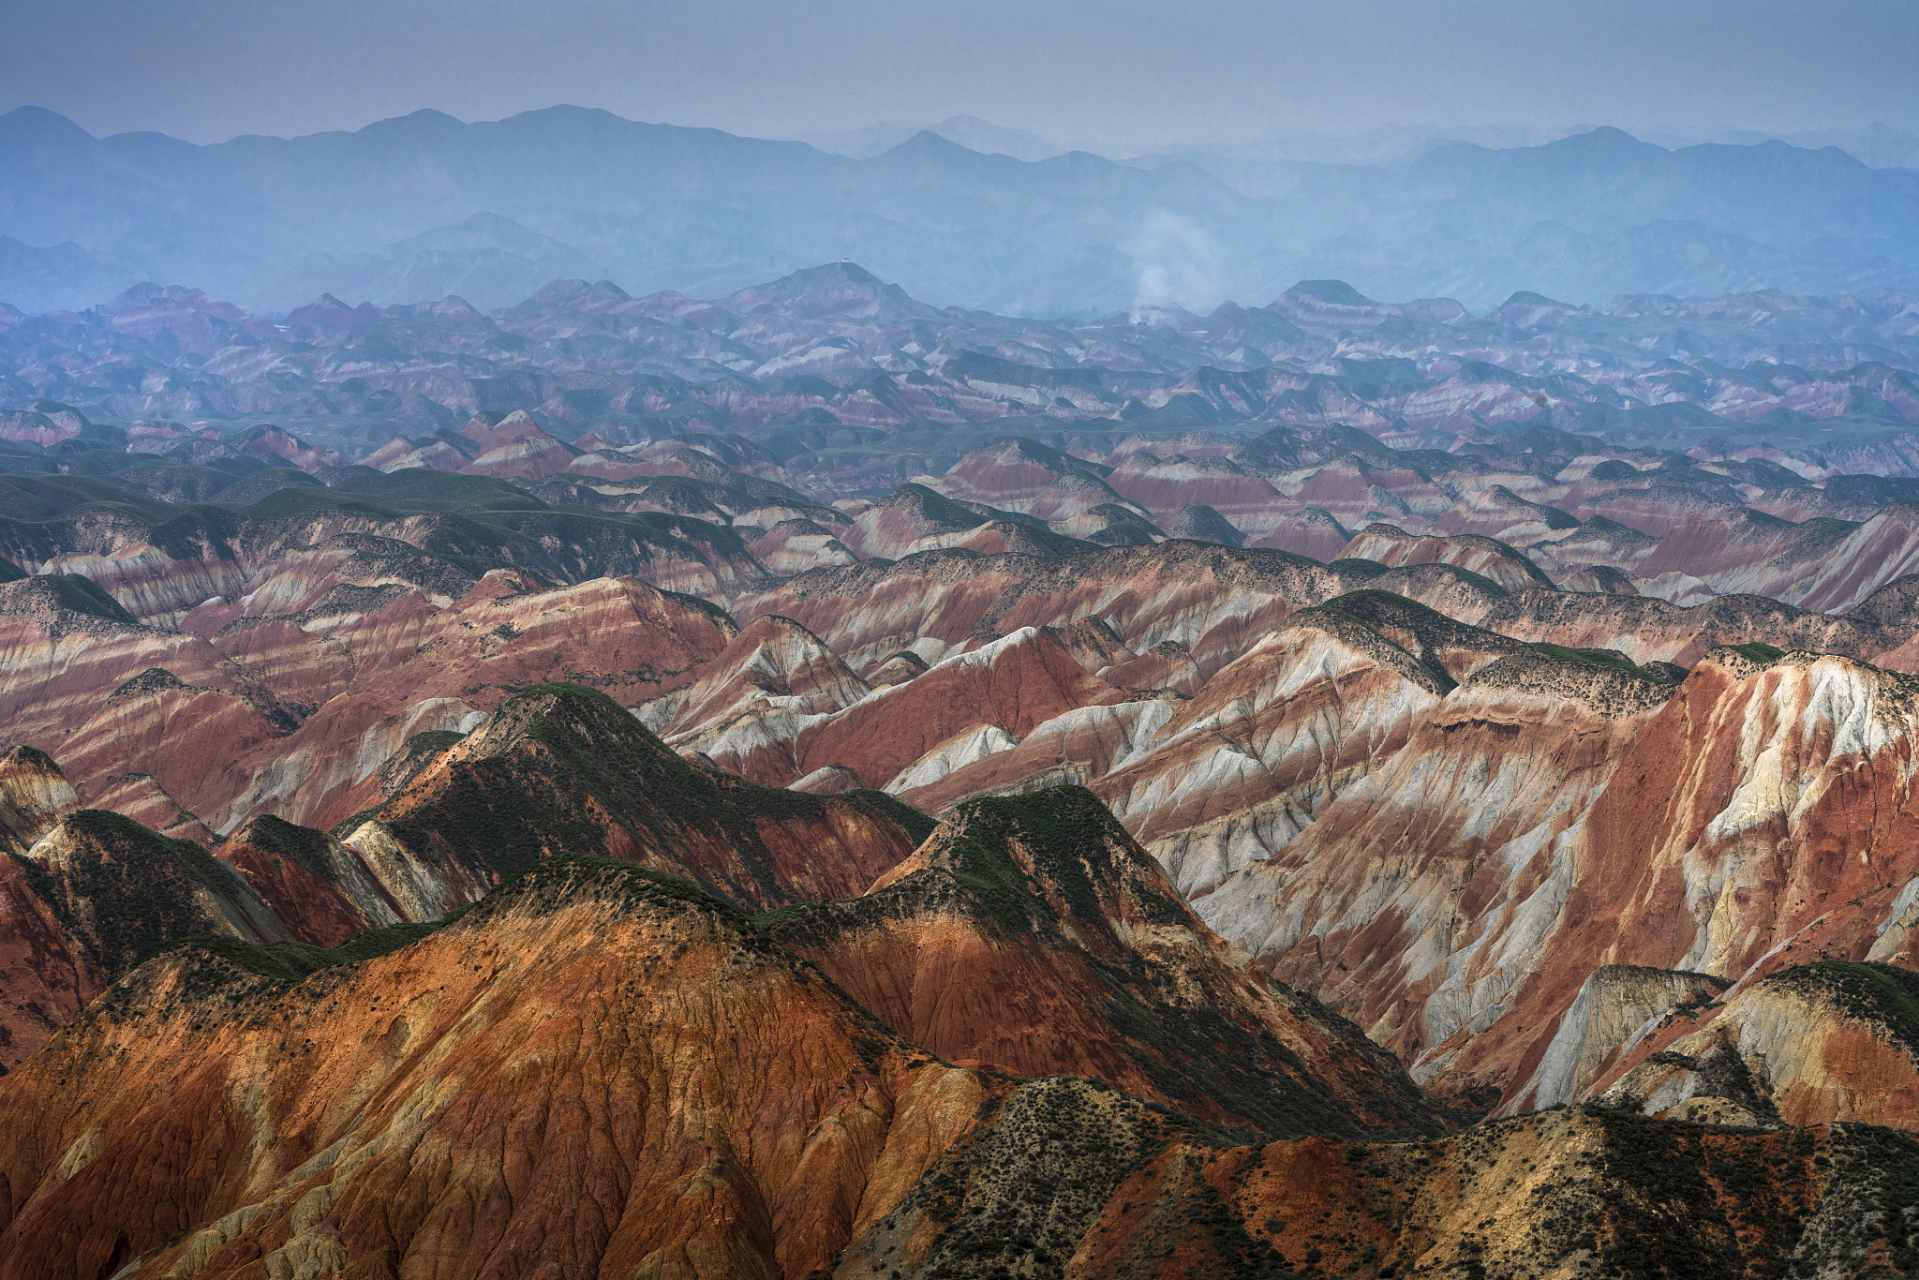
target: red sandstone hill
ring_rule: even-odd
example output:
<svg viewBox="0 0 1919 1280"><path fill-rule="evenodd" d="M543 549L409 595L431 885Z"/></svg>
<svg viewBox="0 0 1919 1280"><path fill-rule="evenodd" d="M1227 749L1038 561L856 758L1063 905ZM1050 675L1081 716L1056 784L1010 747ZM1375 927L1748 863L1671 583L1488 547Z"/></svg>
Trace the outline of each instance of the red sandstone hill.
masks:
<svg viewBox="0 0 1919 1280"><path fill-rule="evenodd" d="M949 1061L1029 1076L1063 1072L1100 1079L1221 1125L1278 1136L1397 1129L1437 1131L1437 1116L1393 1062L1349 1025L1255 972L1184 905L1170 880L1088 791L1070 787L962 805L917 849L857 899L792 907L765 919L773 938L812 961L888 1024Z"/></svg>
<svg viewBox="0 0 1919 1280"><path fill-rule="evenodd" d="M732 639L732 620L715 608L624 578L558 587L499 569L441 599L414 583L383 578L374 568L289 585L276 611L211 623L209 636L139 625L74 592L55 598L46 577L0 585L0 659L12 674L0 698L10 740L38 745L58 758L83 801L97 803L132 772L220 836L261 812L328 826L379 800L374 771L415 734L470 729L514 690L562 673L636 702L691 681Z"/></svg>
<svg viewBox="0 0 1919 1280"><path fill-rule="evenodd" d="M214 849L164 836L119 813L74 809L74 795L49 757L21 747L0 760L0 814L8 844L0 878L12 923L0 931L0 1048L16 1063L106 985L161 945L208 930L246 940L330 946L367 929L437 920L543 856L592 852L665 868L760 909L856 892L906 855L932 825L912 810L874 791L822 798L768 788L687 763L605 695L579 686L540 686L516 696L471 737L449 732L420 734L376 775L386 801L331 834L263 815Z"/></svg>

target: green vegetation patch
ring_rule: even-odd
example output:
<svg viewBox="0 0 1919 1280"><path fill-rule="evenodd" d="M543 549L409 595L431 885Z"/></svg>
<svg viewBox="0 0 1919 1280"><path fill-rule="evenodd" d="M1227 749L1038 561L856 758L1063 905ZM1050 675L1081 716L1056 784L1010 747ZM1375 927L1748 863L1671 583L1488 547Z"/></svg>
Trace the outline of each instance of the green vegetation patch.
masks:
<svg viewBox="0 0 1919 1280"><path fill-rule="evenodd" d="M109 594L89 579L81 575L53 574L36 578L55 606L66 611L136 626L138 621Z"/></svg>
<svg viewBox="0 0 1919 1280"><path fill-rule="evenodd" d="M1547 643L1538 643L1530 646L1536 651L1562 662L1573 664L1607 668L1626 674L1652 678L1628 657L1616 651L1590 648L1576 648Z"/></svg>
<svg viewBox="0 0 1919 1280"><path fill-rule="evenodd" d="M1089 921L1102 919L1094 875L1113 867L1112 845L1130 839L1108 809L1085 787L1070 784L1011 796L983 798L966 802L956 810L968 831L1019 842L1032 860L1034 875L1050 883L1076 914ZM1179 905L1142 883L1135 894L1145 914L1156 923L1176 923L1186 917ZM1024 882L1025 876L1002 850L992 850L992 860L1011 866ZM986 860L980 859L981 873L990 884L1003 882L985 869Z"/></svg>
<svg viewBox="0 0 1919 1280"><path fill-rule="evenodd" d="M1737 652L1751 661L1763 665L1771 664L1783 657L1786 651L1771 645L1760 642L1747 642L1749 643L1722 646Z"/></svg>
<svg viewBox="0 0 1919 1280"><path fill-rule="evenodd" d="M458 512L536 511L548 509L546 504L504 480L490 477L461 475L424 468L409 468L387 474L370 470L338 481L334 491L348 494L396 511L411 514Z"/></svg>
<svg viewBox="0 0 1919 1280"><path fill-rule="evenodd" d="M358 933L331 948L289 941L255 944L220 934L196 934L162 947L161 955L193 947L219 956L252 973L287 984L296 984L317 971L341 965L353 964L392 952L428 936L457 917L458 912L440 921L413 924L403 923Z"/></svg>
<svg viewBox="0 0 1919 1280"><path fill-rule="evenodd" d="M109 481L88 476L51 474L47 475L0 475L0 509L20 521L50 521L84 509L118 509L150 519L159 518L167 509L166 504L136 494ZM128 462L139 460L129 455L100 451L103 457Z"/></svg>

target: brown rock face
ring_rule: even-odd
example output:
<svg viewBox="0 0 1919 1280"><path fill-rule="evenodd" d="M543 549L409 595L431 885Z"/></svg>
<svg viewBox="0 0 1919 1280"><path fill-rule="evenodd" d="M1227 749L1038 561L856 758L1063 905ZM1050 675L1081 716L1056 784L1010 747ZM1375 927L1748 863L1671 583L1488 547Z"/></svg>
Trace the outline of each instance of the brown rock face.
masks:
<svg viewBox="0 0 1919 1280"><path fill-rule="evenodd" d="M1249 546L1281 550L1323 562L1331 562L1351 542L1351 535L1329 512L1316 508L1308 508L1286 517L1266 532L1248 542Z"/></svg>
<svg viewBox="0 0 1919 1280"><path fill-rule="evenodd" d="M641 708L642 719L663 733L677 749L702 753L730 772L771 785L784 785L803 775L794 740L818 720L851 707L872 690L813 634L789 619L764 614L747 625L712 662L700 681Z"/></svg>
<svg viewBox="0 0 1919 1280"><path fill-rule="evenodd" d="M1160 868L1085 789L1069 787L963 804L913 853L856 900L795 907L768 919L772 937L815 963L890 1025L949 1061L1028 1076L1062 1073L1094 1077L1222 1125L1271 1135L1435 1128L1437 1116L1393 1062L1344 1021L1255 972L1186 907Z"/></svg>
<svg viewBox="0 0 1919 1280"><path fill-rule="evenodd" d="M801 774L831 763L853 769L866 785L897 792L929 784L977 754L983 744L968 744L981 730L994 731L1009 744L1025 737L1039 726L1070 710L1124 700L1123 692L1089 674L1049 629L1024 628L980 647L940 660L908 683L881 689L835 717L803 728L794 745L795 767Z"/></svg>
<svg viewBox="0 0 1919 1280"><path fill-rule="evenodd" d="M1613 777L1630 746L1670 695L1670 687L1631 670L1524 650L1480 667L1444 699L1413 710L1404 745L1337 794L1276 855L1236 872L1195 905L1210 925L1270 963L1276 976L1321 996L1410 1063L1416 1077L1490 1102L1506 1079L1505 1068L1484 1061L1513 1047L1514 1026L1539 1027L1548 1015L1514 1010L1512 988L1537 965L1566 974L1563 945L1546 945L1571 885L1587 864L1579 857L1593 799ZM1563 1007L1596 963L1586 963L1560 992L1553 1012Z"/></svg>
<svg viewBox="0 0 1919 1280"><path fill-rule="evenodd" d="M246 825L216 849L216 857L239 870L259 893L291 939L324 947L336 946L354 934L399 923L406 917L359 855L328 833L297 826L269 814Z"/></svg>
<svg viewBox="0 0 1919 1280"><path fill-rule="evenodd" d="M540 864L455 922L406 947L371 939L351 954L215 942L178 949L135 970L0 1085L0 1272L23 1275L250 1277L311 1274L539 1277L571 1273L702 1277L1117 1275L1455 1270L1510 1280L1643 1268L1647 1257L1711 1262L1727 1275L1776 1273L1794 1263L1848 1278L1911 1265L1911 1138L1856 1124L1760 1134L1665 1124L1618 1112L1554 1111L1427 1142L1370 1145L1313 1138L1226 1149L1101 1082L1058 1077L1023 1083L943 1064L905 1041L736 913L693 886L632 867L562 858ZM1107 896L1107 940L1144 923ZM935 870L927 864L891 883L894 891Z"/></svg>
<svg viewBox="0 0 1919 1280"><path fill-rule="evenodd" d="M1913 680L1836 657L1719 649L1698 666L1670 703L1639 735L1590 813L1578 864L1592 868L1573 884L1551 952L1555 962L1514 993L1509 1017L1532 1026L1556 1017L1578 974L1606 962L1709 972L1734 983L1733 1004L1748 983L1800 962L1825 958L1913 964L1912 901L1919 872L1910 831L1916 819L1902 779L1910 773L1915 728Z"/></svg>
<svg viewBox="0 0 1919 1280"><path fill-rule="evenodd" d="M1192 897L1206 893L1230 875L1270 856L1306 828L1325 805L1389 760L1406 744L1416 725L1462 679L1522 647L1501 637L1466 627L1401 597L1364 591L1294 615L1207 683L1190 701L1167 709L1150 739L1092 784Z"/></svg>

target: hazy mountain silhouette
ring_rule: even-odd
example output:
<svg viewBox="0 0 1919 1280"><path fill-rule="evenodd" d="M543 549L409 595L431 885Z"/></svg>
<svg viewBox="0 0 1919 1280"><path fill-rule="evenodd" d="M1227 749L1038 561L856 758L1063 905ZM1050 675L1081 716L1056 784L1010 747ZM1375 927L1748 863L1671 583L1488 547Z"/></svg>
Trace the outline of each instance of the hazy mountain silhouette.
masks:
<svg viewBox="0 0 1919 1280"><path fill-rule="evenodd" d="M563 106L473 125L427 110L350 132L197 146L149 132L96 139L58 114L28 107L0 116L0 299L27 311L87 306L141 280L193 284L252 308L285 309L324 291L385 304L458 294L483 307L513 302L555 275L611 279L635 294L668 287L708 297L818 261L854 257L926 301L1029 314L1105 314L1142 304L1208 307L1225 297L1264 303L1297 278L1345 278L1373 296L1451 296L1483 309L1524 288L1577 302L1643 292L1702 294L1768 287L1819 293L1919 284L1919 171L1871 169L1832 147L1702 145L1671 151L1605 128L1536 147L1442 146L1400 166L1278 164L1218 175L1185 160L1128 165L1078 151L1034 161L980 152L925 130L865 160L712 130L632 122L602 111Z"/></svg>

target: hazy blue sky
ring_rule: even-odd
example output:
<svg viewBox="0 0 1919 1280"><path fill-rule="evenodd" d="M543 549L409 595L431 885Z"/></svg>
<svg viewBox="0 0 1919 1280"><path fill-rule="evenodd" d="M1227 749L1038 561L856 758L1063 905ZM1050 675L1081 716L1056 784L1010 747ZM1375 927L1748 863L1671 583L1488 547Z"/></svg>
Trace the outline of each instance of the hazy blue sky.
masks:
<svg viewBox="0 0 1919 1280"><path fill-rule="evenodd" d="M468 0L0 0L0 111L29 102L63 112L97 134L149 128L203 142L251 132L284 135L345 128L431 106L472 121L567 101L634 117L772 136L965 113L1057 138L1142 144L1247 139L1287 129L1355 133L1383 124L1618 124L1628 128L1805 130L1882 122L1919 130L1919 0L1342 0L1333 4L1282 0L890 0L696 0Z"/></svg>

